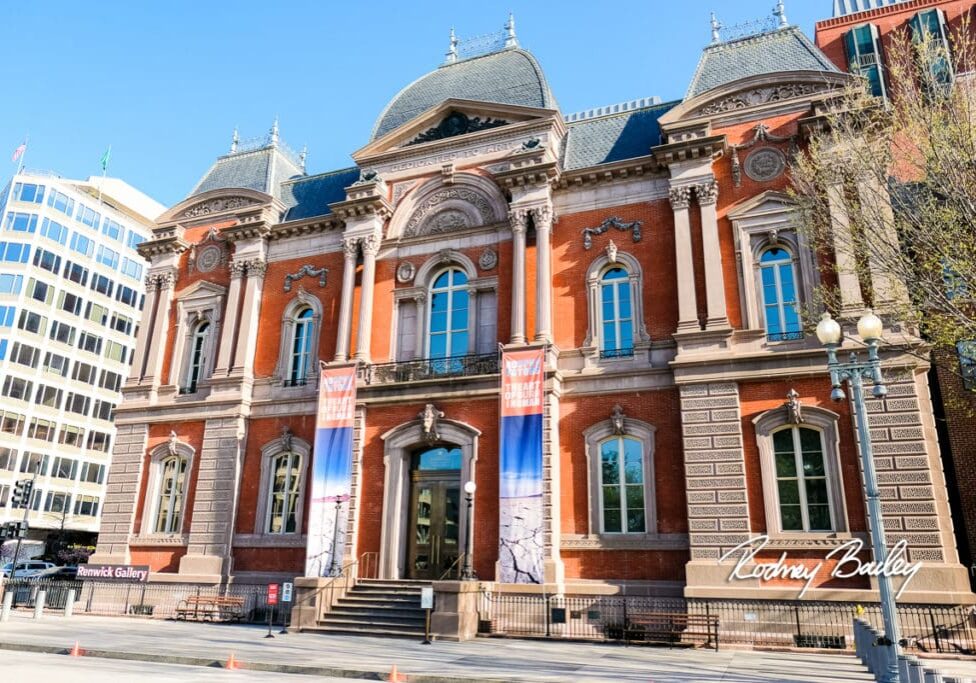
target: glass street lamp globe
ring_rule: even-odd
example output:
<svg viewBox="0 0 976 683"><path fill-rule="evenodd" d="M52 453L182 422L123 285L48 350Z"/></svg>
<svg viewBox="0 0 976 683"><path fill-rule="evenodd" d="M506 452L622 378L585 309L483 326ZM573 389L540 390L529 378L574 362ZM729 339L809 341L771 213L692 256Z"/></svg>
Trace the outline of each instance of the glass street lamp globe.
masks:
<svg viewBox="0 0 976 683"><path fill-rule="evenodd" d="M464 492L469 495L473 495L476 490L476 485L474 481L467 481L464 485Z"/></svg>
<svg viewBox="0 0 976 683"><path fill-rule="evenodd" d="M883 322L879 317L875 315L871 309L868 309L864 315L860 319L857 324L858 333L865 341L879 339L883 333Z"/></svg>
<svg viewBox="0 0 976 683"><path fill-rule="evenodd" d="M816 334L821 343L825 345L836 344L840 342L842 335L842 331L840 325L833 319L829 313L824 313L821 320L818 324L816 330Z"/></svg>

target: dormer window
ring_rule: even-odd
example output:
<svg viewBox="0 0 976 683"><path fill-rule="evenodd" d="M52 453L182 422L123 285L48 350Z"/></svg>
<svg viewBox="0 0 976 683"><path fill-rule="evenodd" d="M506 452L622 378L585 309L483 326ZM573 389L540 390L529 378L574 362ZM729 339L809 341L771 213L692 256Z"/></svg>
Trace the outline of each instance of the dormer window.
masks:
<svg viewBox="0 0 976 683"><path fill-rule="evenodd" d="M877 27L871 24L865 24L856 27L844 35L844 41L848 62L848 69L851 73L863 76L867 79L869 92L876 97L887 98L883 72L879 36Z"/></svg>

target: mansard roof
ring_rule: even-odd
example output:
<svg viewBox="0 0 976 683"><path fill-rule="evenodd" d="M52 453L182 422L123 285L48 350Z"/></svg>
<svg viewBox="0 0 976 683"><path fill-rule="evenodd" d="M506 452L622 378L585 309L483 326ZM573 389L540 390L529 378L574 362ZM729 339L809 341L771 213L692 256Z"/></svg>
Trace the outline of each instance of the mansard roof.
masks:
<svg viewBox="0 0 976 683"><path fill-rule="evenodd" d="M557 108L540 65L530 52L516 48L510 48L442 66L418 79L399 92L390 102L376 121L370 139L375 140L444 101L453 98L541 108Z"/></svg>
<svg viewBox="0 0 976 683"><path fill-rule="evenodd" d="M679 103L675 101L609 115L568 123L568 133L563 152L563 166L567 171L649 155L651 147L661 144L661 134L658 119Z"/></svg>
<svg viewBox="0 0 976 683"><path fill-rule="evenodd" d="M837 67L794 25L777 30L710 45L704 49L686 96L689 99L714 88L747 77L786 71L821 71L838 72Z"/></svg>
<svg viewBox="0 0 976 683"><path fill-rule="evenodd" d="M329 204L347 199L345 189L360 178L360 168L352 167L326 173L289 180L281 185L281 199L287 208L283 221L300 220L330 214Z"/></svg>
<svg viewBox="0 0 976 683"><path fill-rule="evenodd" d="M192 196L212 190L242 188L260 191L282 200L281 190L282 183L290 179L306 175L297 159L277 143L272 143L257 149L235 152L219 157L188 196Z"/></svg>
<svg viewBox="0 0 976 683"><path fill-rule="evenodd" d="M833 5L833 16L834 18L865 11L876 9L890 5L899 3L905 0L834 0Z"/></svg>

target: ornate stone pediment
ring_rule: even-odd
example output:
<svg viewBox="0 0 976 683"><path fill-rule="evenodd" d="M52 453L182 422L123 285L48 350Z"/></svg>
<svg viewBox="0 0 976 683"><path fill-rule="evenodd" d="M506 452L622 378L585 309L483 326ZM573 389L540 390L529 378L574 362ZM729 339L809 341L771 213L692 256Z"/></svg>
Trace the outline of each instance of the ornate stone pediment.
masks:
<svg viewBox="0 0 976 683"><path fill-rule="evenodd" d="M808 96L829 90L830 85L824 83L793 83L753 89L733 94L699 108L695 111L693 115L704 116L718 114L759 105Z"/></svg>
<svg viewBox="0 0 976 683"><path fill-rule="evenodd" d="M231 196L229 197L220 197L212 199L193 205L182 212L179 217L183 219L191 219L205 217L213 214L217 214L257 205L262 203L254 199L242 196Z"/></svg>
<svg viewBox="0 0 976 683"><path fill-rule="evenodd" d="M488 117L470 116L460 111L452 111L435 126L428 129L405 144L410 145L453 137L479 131L502 126L509 124L506 120Z"/></svg>

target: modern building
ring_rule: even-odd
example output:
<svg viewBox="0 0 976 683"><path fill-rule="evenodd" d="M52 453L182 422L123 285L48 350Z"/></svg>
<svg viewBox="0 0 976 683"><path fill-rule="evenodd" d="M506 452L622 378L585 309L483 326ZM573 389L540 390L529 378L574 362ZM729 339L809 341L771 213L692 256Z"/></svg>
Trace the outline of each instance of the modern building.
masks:
<svg viewBox="0 0 976 683"><path fill-rule="evenodd" d="M867 78L873 92L879 97L888 97L891 86L886 68L885 51L894 35L901 31L914 35L924 31L949 46L951 36L966 26L972 27L976 3L971 0L920 0L888 2L875 2L867 0L836 0L833 17L816 23L815 42L841 70L854 71L856 65L859 73ZM930 375L938 430L961 560L967 566L971 567L970 579L976 587L976 434L973 428L973 417L976 413L976 345L970 340L960 340L955 354L940 350ZM949 82L956 77L951 63L939 59L932 72Z"/></svg>
<svg viewBox="0 0 976 683"><path fill-rule="evenodd" d="M871 581L832 577L828 552L853 539L866 539L868 527L850 404L832 402L824 350L804 329L801 313L820 277L821 265L799 237L787 187L786 164L833 93L851 79L780 13L766 30L737 37L716 29L680 102L638 101L563 115L537 58L519 46L512 25L492 47L472 54L453 37L444 63L394 94L347 168L310 176L273 130L267 139L220 156L187 198L165 211L141 251L150 261L146 311L122 405L96 562L149 564L156 580L251 581L300 577L305 569L319 361L359 371L349 522L340 531L345 558L376 557L381 578L432 580L449 573L469 545L463 530L472 522L474 570L484 582L498 578L500 380L497 349L546 348L542 534L544 590L744 598L796 598L802 581L730 580L737 546L765 534L770 542L755 558L774 562L783 552L803 563L823 562L807 599L871 600ZM973 600L955 546L928 389L926 361L886 349L889 397L872 401L870 419L884 491L888 542L908 541L910 559L924 564L904 594L904 601L955 603ZM857 272L842 270L845 328L866 309ZM461 485L476 483L470 518Z"/></svg>
<svg viewBox="0 0 976 683"><path fill-rule="evenodd" d="M106 479L115 437L113 420L130 367L144 299L146 262L136 248L149 237L153 219L165 209L119 179L94 177L84 181L70 180L48 173L25 171L15 175L0 197L0 414L0 522L23 519L23 511L10 508L12 488L17 480L34 479L28 517L31 538L42 540L53 532L69 532L72 539L93 543L105 499Z"/></svg>

